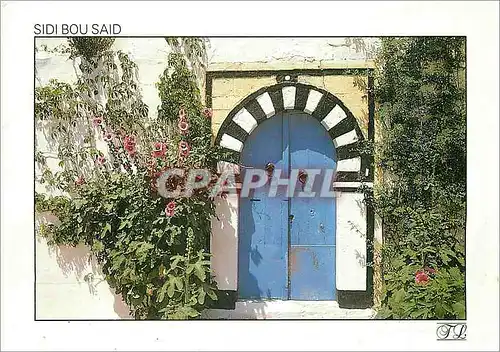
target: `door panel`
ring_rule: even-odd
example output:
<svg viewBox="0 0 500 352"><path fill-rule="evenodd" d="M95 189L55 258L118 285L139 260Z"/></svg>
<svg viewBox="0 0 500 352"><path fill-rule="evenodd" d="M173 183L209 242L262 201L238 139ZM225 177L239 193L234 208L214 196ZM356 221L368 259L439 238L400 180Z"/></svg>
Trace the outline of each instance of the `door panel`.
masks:
<svg viewBox="0 0 500 352"><path fill-rule="evenodd" d="M288 203L280 197L268 197L269 191L269 184L250 193L249 197L240 198L239 232L238 267L238 293L240 298L277 298L286 299L288 295L287 275L288 247L287 233ZM283 121L282 116L276 116L260 124L257 130L249 136L242 151L242 164L248 167L259 168L263 170L268 162L274 163L277 168L288 168L288 160L283 157L284 144L283 135Z"/></svg>
<svg viewBox="0 0 500 352"><path fill-rule="evenodd" d="M291 290L291 294L290 298L296 300L331 300L335 299L335 277L334 273L335 267L335 246L292 246L290 254Z"/></svg>
<svg viewBox="0 0 500 352"><path fill-rule="evenodd" d="M319 197L326 169L335 169L335 150L332 142L328 134L322 126L309 116L304 114L296 114L291 117L290 126L290 164L292 168L305 169L318 169L319 175L315 176L312 191L315 195L309 198L295 196L290 201L290 213L293 217L290 229L291 236L290 251L291 255L290 270L291 299L304 300L333 300L335 296L335 199ZM308 191L301 182L297 182L296 189ZM312 179L313 175L307 176Z"/></svg>

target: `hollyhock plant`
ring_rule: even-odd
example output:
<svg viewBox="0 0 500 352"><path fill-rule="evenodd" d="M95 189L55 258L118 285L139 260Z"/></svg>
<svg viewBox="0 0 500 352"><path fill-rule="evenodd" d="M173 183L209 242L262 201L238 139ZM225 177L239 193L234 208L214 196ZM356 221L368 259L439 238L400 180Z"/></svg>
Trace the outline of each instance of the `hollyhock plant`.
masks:
<svg viewBox="0 0 500 352"><path fill-rule="evenodd" d="M209 119L212 118L212 110L209 108L204 108L202 112L205 117Z"/></svg>
<svg viewBox="0 0 500 352"><path fill-rule="evenodd" d="M429 280L429 276L422 270L418 270L415 275L415 282L418 284L426 284Z"/></svg>
<svg viewBox="0 0 500 352"><path fill-rule="evenodd" d="M112 134L108 132L109 133L105 133L103 137L103 138L106 142L110 142L112 140L113 136Z"/></svg>
<svg viewBox="0 0 500 352"><path fill-rule="evenodd" d="M75 184L79 186L84 184L85 182L85 180L83 176L79 176L75 181Z"/></svg>
<svg viewBox="0 0 500 352"><path fill-rule="evenodd" d="M165 209L165 214L170 217L174 215L176 205L174 201L172 201L168 203Z"/></svg>
<svg viewBox="0 0 500 352"><path fill-rule="evenodd" d="M98 165L103 165L106 161L105 157L101 155L102 156L98 156L96 161Z"/></svg>
<svg viewBox="0 0 500 352"><path fill-rule="evenodd" d="M181 134L186 135L188 133L189 129L189 125L186 120L181 120L178 125L179 131L180 129Z"/></svg>
<svg viewBox="0 0 500 352"><path fill-rule="evenodd" d="M102 125L103 120L101 120L103 119L99 117L95 117L93 120L93 124L94 126L98 126Z"/></svg>
<svg viewBox="0 0 500 352"><path fill-rule="evenodd" d="M190 148L189 144L185 141L181 141L179 144L179 152L181 156L186 157L189 155Z"/></svg>
<svg viewBox="0 0 500 352"><path fill-rule="evenodd" d="M125 136L124 141L124 149L131 155L135 154L136 150L135 145L136 147L136 141L134 136Z"/></svg>
<svg viewBox="0 0 500 352"><path fill-rule="evenodd" d="M167 149L167 145L164 143L160 142L156 142L154 145L153 156L157 158L157 157L161 157L165 155Z"/></svg>

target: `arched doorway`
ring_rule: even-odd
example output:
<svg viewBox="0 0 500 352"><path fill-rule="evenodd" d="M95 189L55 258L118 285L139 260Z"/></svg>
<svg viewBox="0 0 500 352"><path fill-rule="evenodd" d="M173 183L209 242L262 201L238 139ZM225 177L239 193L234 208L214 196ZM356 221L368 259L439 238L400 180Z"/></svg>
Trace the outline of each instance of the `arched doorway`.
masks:
<svg viewBox="0 0 500 352"><path fill-rule="evenodd" d="M320 197L322 182L315 182L312 191L316 194L312 197L287 196L284 190L278 190L275 197L270 196L270 183L253 191L249 196L240 198L239 219L238 272L238 297L244 299L334 300L336 296L335 277L335 199L331 197ZM289 178L291 170L310 169L322 170L317 180L322 180L326 175L325 170L335 170L337 163L336 150L331 137L320 121L301 111L291 110L280 112L259 124L247 138L240 154L240 163L246 167L264 169L267 163L275 164L276 170L281 170L281 178ZM297 190L303 186L297 184Z"/></svg>

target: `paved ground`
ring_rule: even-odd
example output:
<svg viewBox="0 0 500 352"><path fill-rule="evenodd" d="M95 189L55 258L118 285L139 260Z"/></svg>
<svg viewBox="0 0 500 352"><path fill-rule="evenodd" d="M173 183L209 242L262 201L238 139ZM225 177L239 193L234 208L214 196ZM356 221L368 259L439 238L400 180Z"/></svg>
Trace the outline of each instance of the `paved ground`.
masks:
<svg viewBox="0 0 500 352"><path fill-rule="evenodd" d="M235 310L231 310L213 309L204 311L202 315L203 319L373 319L376 313L371 309L344 309L339 307L337 302L327 301L289 301L237 301Z"/></svg>

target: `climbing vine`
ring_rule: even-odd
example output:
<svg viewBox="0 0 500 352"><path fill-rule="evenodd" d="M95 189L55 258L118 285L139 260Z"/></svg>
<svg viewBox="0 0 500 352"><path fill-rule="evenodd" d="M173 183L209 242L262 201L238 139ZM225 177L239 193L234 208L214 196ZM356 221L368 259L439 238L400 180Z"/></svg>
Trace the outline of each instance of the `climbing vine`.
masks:
<svg viewBox="0 0 500 352"><path fill-rule="evenodd" d="M165 199L157 194L156 180L163 169L171 167L191 168L196 167L214 168L220 151L211 145L210 121L211 111L202 106L195 74L188 66L184 54L175 51L168 56L168 64L157 85L161 102L157 117L151 117L147 106L143 101L137 81L137 66L125 53L112 51L113 40L108 38L74 38L69 39L70 57L78 67L78 82L72 85L52 80L48 85L35 88L35 115L38 131L42 131L47 144L38 143L35 158L39 172L39 183L52 191L59 191L60 195L36 194L35 200L37 213L50 212L59 219L60 224L43 223L38 231L52 244L86 244L97 258L107 281L129 306L134 317L138 319L185 319L198 317L201 311L218 298L215 284L211 274L208 250L211 218L214 214L214 204L207 191L201 190L189 198ZM48 161L51 157L59 161L55 169ZM45 149L57 148L57 155L50 155ZM194 52L192 56L202 56L203 52Z"/></svg>
<svg viewBox="0 0 500 352"><path fill-rule="evenodd" d="M379 316L386 318L465 319L465 230L466 208L466 118L465 95L465 39L458 37L416 37L412 38L382 38L382 46L377 58L378 63L376 92L381 140L376 147L376 164L381 168L383 177L376 190L375 208L383 221L384 236L383 257L383 294Z"/></svg>

